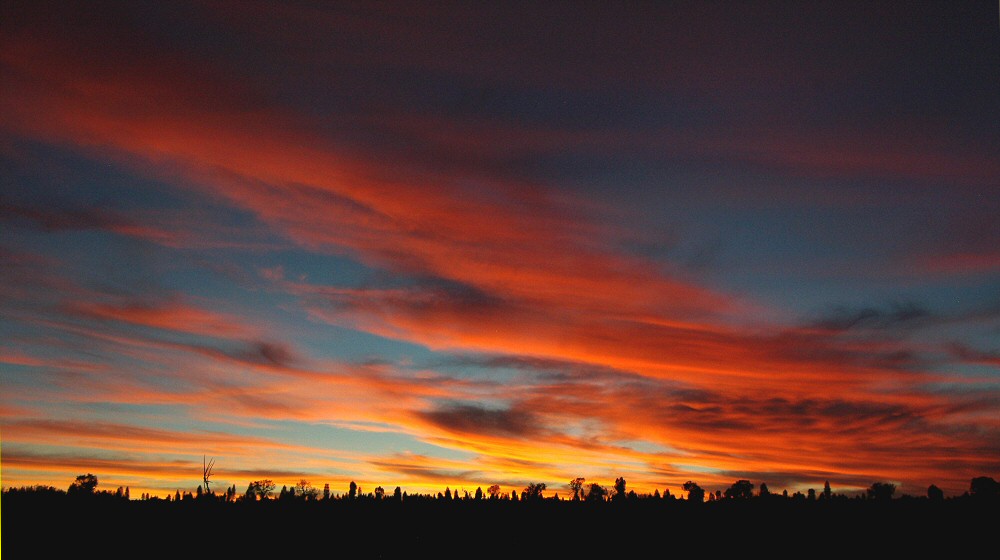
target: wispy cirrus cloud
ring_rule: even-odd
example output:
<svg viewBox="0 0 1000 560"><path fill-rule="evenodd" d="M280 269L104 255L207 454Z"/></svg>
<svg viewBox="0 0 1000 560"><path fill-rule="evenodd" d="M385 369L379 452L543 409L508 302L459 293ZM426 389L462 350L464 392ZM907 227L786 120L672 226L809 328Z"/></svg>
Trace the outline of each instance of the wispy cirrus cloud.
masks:
<svg viewBox="0 0 1000 560"><path fill-rule="evenodd" d="M179 302L150 303L133 301L121 305L92 303L69 303L67 311L72 314L92 319L109 320L170 331L214 337L232 338L249 337L254 336L253 328L237 318ZM258 354L266 359L278 360L286 355L280 348L263 344L258 346Z"/></svg>

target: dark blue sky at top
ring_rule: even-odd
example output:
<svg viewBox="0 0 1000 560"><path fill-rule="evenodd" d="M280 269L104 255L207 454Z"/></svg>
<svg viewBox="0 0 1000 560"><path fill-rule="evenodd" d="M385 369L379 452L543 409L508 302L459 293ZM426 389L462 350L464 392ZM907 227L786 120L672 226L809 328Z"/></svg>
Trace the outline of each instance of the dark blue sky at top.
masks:
<svg viewBox="0 0 1000 560"><path fill-rule="evenodd" d="M1000 152L1000 54L992 4L798 3L699 4L683 3L504 5L375 6L360 4L297 3L254 10L254 5L177 2L79 6L61 11L29 10L17 3L7 9L31 24L66 32L84 45L80 54L113 74L123 68L153 73L146 56L186 64L183 71L215 78L227 88L180 93L225 112L289 110L344 150L386 163L386 170L453 172L474 190L482 179L556 187L562 196L587 199L600 219L619 219L637 232L618 249L659 261L725 291L762 299L802 318L839 306L881 306L905 301L946 308L995 304L996 270L925 274L915 260L958 252L995 255L1000 239L995 155ZM7 165L5 199L28 205L109 207L116 209L186 207L189 195L156 188L134 189L133 178L48 146L17 144L31 159ZM205 212L220 220L253 220L205 200ZM47 168L66 166L47 180L33 168L44 160ZM67 174L75 174L73 189L55 186ZM929 159L943 162L937 173L921 163ZM599 208L618 208L610 218Z"/></svg>
<svg viewBox="0 0 1000 560"><path fill-rule="evenodd" d="M134 8L129 15L151 49L166 44L200 62L196 72L223 73L244 91L247 107L287 107L346 149L372 155L390 166L463 172L472 186L480 176L556 186L608 207L623 208L650 238L630 243L626 250L679 263L725 289L762 296L775 303L792 294L791 307L814 313L828 305L883 305L885 300L931 299L930 305L952 305L954 293L910 269L909 259L926 253L988 252L999 244L996 164L975 167L1000 153L1000 52L989 2L956 6L857 3L713 5L654 3L633 5L472 6L447 5L425 10L356 5L288 7L287 17L228 6L213 10L175 5ZM944 159L949 167L930 174L918 164L927 157ZM965 304L987 303L995 282L965 299ZM838 165L837 159L870 158L856 167Z"/></svg>

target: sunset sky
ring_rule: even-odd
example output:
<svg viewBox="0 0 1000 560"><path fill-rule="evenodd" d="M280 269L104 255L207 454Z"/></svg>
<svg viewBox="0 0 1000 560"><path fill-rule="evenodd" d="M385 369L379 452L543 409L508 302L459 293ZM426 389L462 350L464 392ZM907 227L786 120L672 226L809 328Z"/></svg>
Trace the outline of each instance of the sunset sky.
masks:
<svg viewBox="0 0 1000 560"><path fill-rule="evenodd" d="M4 1L0 19L0 431L3 487L43 484L66 488L76 475L92 471L105 489L128 485L132 495L194 490L201 480L202 456L215 457L217 488L264 478L292 486L301 479L344 493L349 482L419 492L544 482L563 497L574 476L607 485L622 475L637 492L680 491L687 479L714 491L742 478L792 492L824 485L848 494L883 479L919 496L934 482L952 496L967 489L972 476L1000 476L1000 37L997 3L603 3L87 2Z"/></svg>

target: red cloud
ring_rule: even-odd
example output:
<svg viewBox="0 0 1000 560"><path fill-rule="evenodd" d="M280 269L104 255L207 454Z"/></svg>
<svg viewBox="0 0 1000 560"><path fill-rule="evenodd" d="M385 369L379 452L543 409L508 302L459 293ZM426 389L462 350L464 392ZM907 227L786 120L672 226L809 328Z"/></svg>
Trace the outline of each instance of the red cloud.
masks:
<svg viewBox="0 0 1000 560"><path fill-rule="evenodd" d="M237 317L216 312L178 302L158 303L149 304L137 302L121 305L90 303L80 303L68 304L68 311L75 314L97 319L105 319L165 330L211 337L238 338L252 336L256 330Z"/></svg>

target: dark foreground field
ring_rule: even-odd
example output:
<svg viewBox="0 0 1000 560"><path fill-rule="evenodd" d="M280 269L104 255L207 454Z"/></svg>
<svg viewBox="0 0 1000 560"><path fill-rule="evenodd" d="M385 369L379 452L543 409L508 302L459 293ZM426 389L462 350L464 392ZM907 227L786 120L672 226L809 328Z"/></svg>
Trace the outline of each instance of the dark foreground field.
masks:
<svg viewBox="0 0 1000 560"><path fill-rule="evenodd" d="M924 499L803 501L731 500L700 504L682 501L648 500L594 503L542 500L527 502L456 500L448 502L429 500L356 500L280 501L229 503L211 500L165 501L129 501L101 495L82 497L4 493L2 545L9 558L49 557L60 552L98 554L102 557L132 557L166 553L168 557L257 557L275 554L285 557L500 557L667 558L675 556L712 557L737 554L800 557L836 555L870 557L874 555L898 558L912 554L957 558L996 557L1000 507L996 500L955 499L938 501Z"/></svg>

